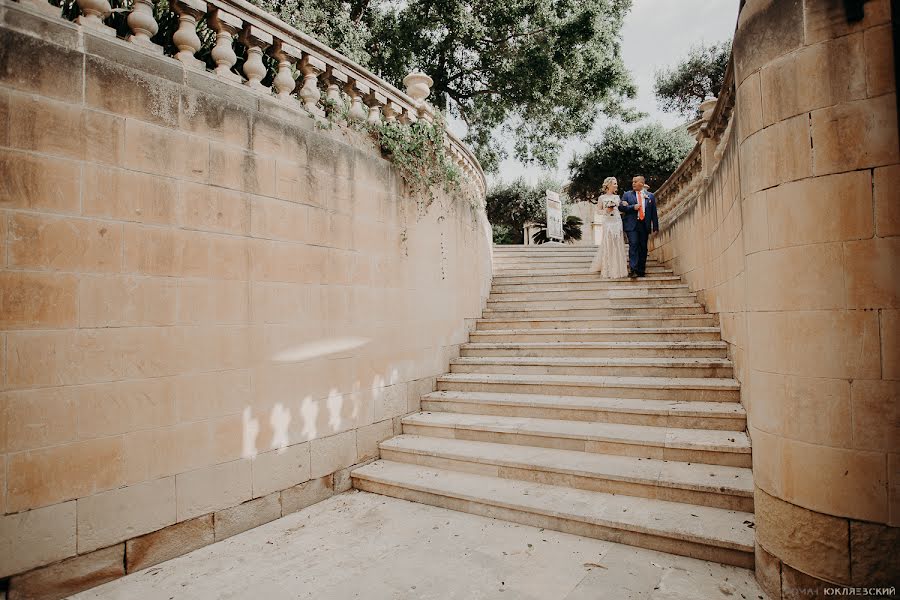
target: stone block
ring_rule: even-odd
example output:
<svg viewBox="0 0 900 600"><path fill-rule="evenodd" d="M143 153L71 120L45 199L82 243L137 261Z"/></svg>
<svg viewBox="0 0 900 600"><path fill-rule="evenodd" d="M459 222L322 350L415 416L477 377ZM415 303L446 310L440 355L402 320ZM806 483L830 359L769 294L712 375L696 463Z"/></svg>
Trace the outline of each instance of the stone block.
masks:
<svg viewBox="0 0 900 600"><path fill-rule="evenodd" d="M256 116L253 120L252 126L251 149L256 154L287 158L304 167L308 162L306 142L306 134L287 124L291 121L284 118L271 116L263 113ZM292 120L296 120L296 115L292 115Z"/></svg>
<svg viewBox="0 0 900 600"><path fill-rule="evenodd" d="M896 310L881 310L881 319L882 357L882 378L890 380L896 380L900 379L900 311Z"/></svg>
<svg viewBox="0 0 900 600"><path fill-rule="evenodd" d="M406 414L408 411L407 387L405 383L401 383L373 390L374 396L374 420L378 421Z"/></svg>
<svg viewBox="0 0 900 600"><path fill-rule="evenodd" d="M248 195L224 188L195 183L183 182L179 190L179 223L182 228L245 235L250 231L250 207Z"/></svg>
<svg viewBox="0 0 900 600"><path fill-rule="evenodd" d="M0 275L0 306L4 307L0 315L0 325L5 329L52 329L73 327L77 324L78 306L78 280L74 276L45 273L2 271Z"/></svg>
<svg viewBox="0 0 900 600"><path fill-rule="evenodd" d="M10 217L8 258L10 266L25 268L86 272L119 272L122 268L123 229L121 224L91 220L51 217L27 214L15 214Z"/></svg>
<svg viewBox="0 0 900 600"><path fill-rule="evenodd" d="M826 597L826 588L835 588L834 584L822 579L809 575L790 566L787 562L783 562L782 569L782 600L802 600L812 598L818 599Z"/></svg>
<svg viewBox="0 0 900 600"><path fill-rule="evenodd" d="M176 524L146 535L128 540L126 544L125 564L127 573L131 573L172 559L215 542L214 532L213 515L208 514L197 518Z"/></svg>
<svg viewBox="0 0 900 600"><path fill-rule="evenodd" d="M900 573L900 553L890 550L900 547L900 528L887 526L882 524L850 521L851 583L856 586L875 587L885 587L896 586L898 573Z"/></svg>
<svg viewBox="0 0 900 600"><path fill-rule="evenodd" d="M782 446L782 459L784 463L784 499L818 512L868 520L885 522L888 518L887 478L887 462L885 453L848 449L835 448L785 439Z"/></svg>
<svg viewBox="0 0 900 600"><path fill-rule="evenodd" d="M114 61L96 56L88 55L84 57L84 99L87 106L127 117L129 127L142 121L175 128L178 123L178 103L181 87L180 81L172 81L147 73L148 68L155 62L141 54L141 68L132 68ZM165 149L168 153L175 154L175 147ZM126 127L126 139L128 135L128 127Z"/></svg>
<svg viewBox="0 0 900 600"><path fill-rule="evenodd" d="M767 191L766 202L768 214L772 216L768 221L769 240L772 248L838 241L865 239L872 237L874 225L872 212L863 208L870 204L872 196L872 185L870 171L855 171L847 173L811 178L774 187Z"/></svg>
<svg viewBox="0 0 900 600"><path fill-rule="evenodd" d="M351 472L354 467L343 469L334 473L334 493L339 494L348 491L352 488L352 483Z"/></svg>
<svg viewBox="0 0 900 600"><path fill-rule="evenodd" d="M69 160L31 155L21 152L0 150L0 208L20 208L60 213L75 213L79 212L80 198L81 172L79 163Z"/></svg>
<svg viewBox="0 0 900 600"><path fill-rule="evenodd" d="M896 527L900 526L900 454L888 454L888 490L890 509L890 516L888 523L891 527Z"/></svg>
<svg viewBox="0 0 900 600"><path fill-rule="evenodd" d="M741 206L742 211L743 235L744 253L748 255L761 250L768 250L771 246L769 240L769 212L766 198L769 191L760 191L749 196L744 199Z"/></svg>
<svg viewBox="0 0 900 600"><path fill-rule="evenodd" d="M236 505L252 498L251 465L249 460L243 459L199 469L186 473L181 473L176 476L177 502L177 520L182 521L200 515Z"/></svg>
<svg viewBox="0 0 900 600"><path fill-rule="evenodd" d="M177 422L187 422L228 415L240 414L244 408L250 401L252 385L249 369L180 376L175 381L175 396L176 416Z"/></svg>
<svg viewBox="0 0 900 600"><path fill-rule="evenodd" d="M0 32L0 48L15 48L17 52L4 52L0 57L0 82L15 89L79 104L82 100L83 78L83 56L80 51L58 45L48 41L3 28ZM20 59L24 56L28 56L27 62Z"/></svg>
<svg viewBox="0 0 900 600"><path fill-rule="evenodd" d="M781 561L767 551L757 542L755 545L755 568L754 570L756 579L763 591L769 596L770 600L781 600L782 596L781 591Z"/></svg>
<svg viewBox="0 0 900 600"><path fill-rule="evenodd" d="M257 107L257 99L246 93L246 88L203 74L187 71L186 84L181 90L180 101L179 128L207 138L220 141L242 148L249 148L251 126Z"/></svg>
<svg viewBox="0 0 900 600"><path fill-rule="evenodd" d="M127 119L125 130L125 153L124 166L132 170L144 172L165 177L172 177L197 181L206 181L209 175L210 150L209 140L136 120ZM213 179L217 184L220 180Z"/></svg>
<svg viewBox="0 0 900 600"><path fill-rule="evenodd" d="M168 477L112 490L77 500L77 543L79 553L87 552L164 528L176 522L175 503L175 477Z"/></svg>
<svg viewBox="0 0 900 600"><path fill-rule="evenodd" d="M308 441L281 449L257 454L252 460L253 497L259 497L294 486L310 479L310 445Z"/></svg>
<svg viewBox="0 0 900 600"><path fill-rule="evenodd" d="M126 370L125 360L122 354L124 331L115 329L97 329L93 330L64 330L9 333L7 337L7 384L11 387L89 383L115 380L124 378Z"/></svg>
<svg viewBox="0 0 900 600"><path fill-rule="evenodd" d="M830 1L805 3L804 10L805 14L804 25L805 43L809 45L862 31L880 24L890 22L890 0L870 0L864 4L864 20L856 22L850 22L847 18L846 8L842 2Z"/></svg>
<svg viewBox="0 0 900 600"><path fill-rule="evenodd" d="M83 211L84 215L103 217L119 220L155 224L175 224L177 220L177 181L166 177L90 164L84 166L83 197Z"/></svg>
<svg viewBox="0 0 900 600"><path fill-rule="evenodd" d="M243 281L194 280L182 280L178 282L178 323L190 325L213 324L242 324L248 322L248 283Z"/></svg>
<svg viewBox="0 0 900 600"><path fill-rule="evenodd" d="M210 174L210 180L221 186L231 189L258 195L275 197L275 159L271 157L258 155L238 148L213 142L210 146L209 162Z"/></svg>
<svg viewBox="0 0 900 600"><path fill-rule="evenodd" d="M740 84L755 71L777 58L790 52L802 44L803 17L803 4L801 0L753 0L745 3L740 12L738 27L734 37L735 81Z"/></svg>
<svg viewBox="0 0 900 600"><path fill-rule="evenodd" d="M85 138L83 124L83 110L81 105L64 102L57 102L43 97L21 94L11 94L10 99L10 108L17 117L9 121L9 142L11 147L79 160L84 160Z"/></svg>
<svg viewBox="0 0 900 600"><path fill-rule="evenodd" d="M124 543L104 549L70 558L58 563L11 578L8 593L9 600L29 600L35 598L46 600L58 600L124 576Z"/></svg>
<svg viewBox="0 0 900 600"><path fill-rule="evenodd" d="M393 422L391 418L359 428L357 432L357 453L359 462L379 457L379 443L393 436Z"/></svg>
<svg viewBox="0 0 900 600"><path fill-rule="evenodd" d="M757 488L754 495L754 509L756 520L757 543L784 562L785 567L789 564L808 573L847 582L850 578L849 533L846 519L818 513L776 498Z"/></svg>
<svg viewBox="0 0 900 600"><path fill-rule="evenodd" d="M896 94L887 94L874 98L845 103L813 111L811 117L813 171L817 175L883 166L900 162L900 152L898 148Z"/></svg>
<svg viewBox="0 0 900 600"><path fill-rule="evenodd" d="M300 203L308 201L308 180L311 176L308 169L304 164L294 161L292 156L287 158L276 158L275 170L276 174L276 194L277 198L294 203Z"/></svg>
<svg viewBox="0 0 900 600"><path fill-rule="evenodd" d="M765 66L761 71L763 117L765 126L816 109L866 97L866 58L862 33L802 48Z"/></svg>
<svg viewBox="0 0 900 600"><path fill-rule="evenodd" d="M123 442L121 437L112 437L66 444L9 455L7 461L7 510L19 511L51 505L66 500L87 496L120 486L124 484L123 462Z"/></svg>
<svg viewBox="0 0 900 600"><path fill-rule="evenodd" d="M890 92L896 89L894 62L891 24L886 24L871 28L865 31L866 75L868 96L873 97Z"/></svg>
<svg viewBox="0 0 900 600"><path fill-rule="evenodd" d="M333 487L334 478L332 474L323 477L314 479L287 489L283 490L281 494L282 502L282 512L284 516L298 511L329 498L334 494Z"/></svg>
<svg viewBox="0 0 900 600"><path fill-rule="evenodd" d="M748 196L754 192L772 187L786 182L798 180L809 176L812 170L811 163L808 116L800 115L777 123L747 138L740 147L741 182L743 196Z"/></svg>
<svg viewBox="0 0 900 600"><path fill-rule="evenodd" d="M900 262L900 237L891 238L877 238L845 243L843 259L846 273L845 278L848 308L866 309L875 308L900 308L900 278L897 273Z"/></svg>
<svg viewBox="0 0 900 600"><path fill-rule="evenodd" d="M7 451L14 452L67 443L76 440L77 411L73 396L66 388L47 388L43 389L4 392L5 414L5 428L8 432L6 447Z"/></svg>
<svg viewBox="0 0 900 600"><path fill-rule="evenodd" d="M174 385L172 379L162 378L127 381L81 386L73 390L78 418L78 439L89 439L116 435L144 429L150 429L175 424Z"/></svg>
<svg viewBox="0 0 900 600"><path fill-rule="evenodd" d="M215 540L219 541L272 521L281 517L281 494L276 492L215 513L214 517L215 529Z"/></svg>
<svg viewBox="0 0 900 600"><path fill-rule="evenodd" d="M307 241L307 231L308 211L315 210L303 205L258 196L252 198L250 206L251 216L251 233L253 237L277 240L294 241Z"/></svg>
<svg viewBox="0 0 900 600"><path fill-rule="evenodd" d="M790 374L807 377L876 379L881 377L880 342L878 315L870 311L833 311L756 312L749 313L749 356L751 368L774 373ZM815 353L809 352L809 348L817 348Z"/></svg>
<svg viewBox="0 0 900 600"><path fill-rule="evenodd" d="M808 246L790 247L754 253L746 256L747 295L748 309L759 311L812 310L840 309L845 307L844 276L844 249L841 243L819 244L812 253Z"/></svg>
<svg viewBox="0 0 900 600"><path fill-rule="evenodd" d="M311 465L311 477L318 478L354 464L357 460L356 430L352 430L325 438L314 439L310 443Z"/></svg>
<svg viewBox="0 0 900 600"><path fill-rule="evenodd" d="M852 381L851 388L853 447L866 450L900 453L900 408L897 401L900 396L900 382L881 380L857 380Z"/></svg>
<svg viewBox="0 0 900 600"><path fill-rule="evenodd" d="M173 325L176 321L176 299L177 285L174 280L167 278L124 276L105 276L85 275L79 278L78 296L79 308L79 325L86 328L101 327L150 326Z"/></svg>
<svg viewBox="0 0 900 600"><path fill-rule="evenodd" d="M76 555L76 507L73 501L15 514L0 516L0 577L5 577Z"/></svg>
<svg viewBox="0 0 900 600"><path fill-rule="evenodd" d="M900 234L900 204L897 200L898 195L897 191L900 187L900 163L886 167L876 168L874 172L873 194L874 198L876 235L880 237L886 237Z"/></svg>

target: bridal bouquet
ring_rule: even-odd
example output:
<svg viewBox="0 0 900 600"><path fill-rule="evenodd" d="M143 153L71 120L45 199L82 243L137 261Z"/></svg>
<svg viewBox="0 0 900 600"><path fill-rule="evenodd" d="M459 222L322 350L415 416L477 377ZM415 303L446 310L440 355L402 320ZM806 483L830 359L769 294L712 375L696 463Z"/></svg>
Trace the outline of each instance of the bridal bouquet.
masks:
<svg viewBox="0 0 900 600"><path fill-rule="evenodd" d="M619 200L616 196L611 198L606 198L601 200L601 205L605 210L606 214L613 214L613 209L617 207L619 203Z"/></svg>

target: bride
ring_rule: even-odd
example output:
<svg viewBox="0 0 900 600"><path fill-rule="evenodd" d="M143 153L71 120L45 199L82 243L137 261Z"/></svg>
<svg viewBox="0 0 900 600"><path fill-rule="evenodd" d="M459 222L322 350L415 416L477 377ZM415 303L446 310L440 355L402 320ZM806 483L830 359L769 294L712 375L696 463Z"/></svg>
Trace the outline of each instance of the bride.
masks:
<svg viewBox="0 0 900 600"><path fill-rule="evenodd" d="M618 208L620 201L620 197L614 193L618 190L617 180L613 177L607 177L603 183L602 189L604 193L600 197L594 213L594 223L600 225L600 232L597 252L590 266L590 272L599 272L604 279L623 278L627 276L627 259L623 237L623 228L622 221Z"/></svg>

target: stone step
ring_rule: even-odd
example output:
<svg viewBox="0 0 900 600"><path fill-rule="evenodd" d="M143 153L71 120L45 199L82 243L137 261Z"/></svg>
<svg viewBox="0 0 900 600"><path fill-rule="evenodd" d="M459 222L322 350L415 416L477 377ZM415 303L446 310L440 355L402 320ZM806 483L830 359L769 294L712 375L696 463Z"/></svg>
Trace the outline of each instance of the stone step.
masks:
<svg viewBox="0 0 900 600"><path fill-rule="evenodd" d="M422 411L449 412L578 421L602 422L664 427L735 431L744 431L746 427L746 413L740 403L722 402L698 402L653 400L630 398L616 398L473 392L439 391L426 394L421 397Z"/></svg>
<svg viewBox="0 0 900 600"><path fill-rule="evenodd" d="M450 373L437 378L437 391L461 391L507 393L530 393L571 396L582 396L694 401L740 402L740 389L737 380L722 378L685 378L561 375L464 374L460 373Z"/></svg>
<svg viewBox="0 0 900 600"><path fill-rule="evenodd" d="M493 267L495 271L530 269L535 270L576 270L587 269L593 261L593 257L586 257L553 258L545 259L529 259L525 260L521 259L514 260L504 259L495 259L493 262ZM648 263L644 272L664 272L671 270L661 265Z"/></svg>
<svg viewBox="0 0 900 600"><path fill-rule="evenodd" d="M727 344L721 341L674 342L502 342L468 343L460 346L460 356L511 356L534 357L583 357L606 358L613 357L626 358L649 357L700 357L723 358L727 356Z"/></svg>
<svg viewBox="0 0 900 600"><path fill-rule="evenodd" d="M563 276L583 274L592 274L599 278L601 274L588 272L589 263L581 268L574 266L548 267L536 267L532 265L523 265L519 267L512 266L500 268L494 267L493 273L494 277L513 276L521 274L525 274L528 276ZM659 267L648 267L646 271L646 275L672 275L672 270Z"/></svg>
<svg viewBox="0 0 900 600"><path fill-rule="evenodd" d="M703 306L699 303L680 305L648 306L621 306L601 308L568 308L566 303L561 303L554 309L484 309L483 318L579 318L621 316L630 316L644 318L651 318L661 316L705 314Z"/></svg>
<svg viewBox="0 0 900 600"><path fill-rule="evenodd" d="M697 315L672 315L643 318L631 316L617 316L590 318L565 317L561 318L525 318L507 319L496 317L488 319L478 319L476 323L476 329L481 330L513 329L594 328L623 327L639 327L643 328L652 327L714 327L718 325L716 315L707 314Z"/></svg>
<svg viewBox="0 0 900 600"><path fill-rule="evenodd" d="M663 328L641 327L610 327L606 328L579 328L476 330L470 334L470 342L524 342L528 341L541 342L573 342L577 341L588 342L613 341L697 341L702 340L719 341L721 336L719 327L667 327Z"/></svg>
<svg viewBox="0 0 900 600"><path fill-rule="evenodd" d="M754 545L753 514L647 498L632 497L439 469L380 460L350 472L353 484L358 489L464 512L667 552L749 568L754 565Z"/></svg>
<svg viewBox="0 0 900 600"><path fill-rule="evenodd" d="M515 255L499 254L495 253L493 260L494 264L523 264L562 263L569 260L591 262L595 256L596 252L589 251L587 252L574 252L563 254L531 255ZM648 260L646 264L656 266L661 264L655 261Z"/></svg>
<svg viewBox="0 0 900 600"><path fill-rule="evenodd" d="M622 292L629 291L648 294L661 290L671 291L675 290L686 292L690 291L687 285L679 282L655 282L645 283L640 278L636 280L607 280L572 282L559 284L548 283L540 284L514 284L502 285L494 284L491 289L493 293L499 294L537 292L545 293L550 292Z"/></svg>
<svg viewBox="0 0 900 600"><path fill-rule="evenodd" d="M554 301L612 299L640 299L663 298L687 298L692 302L696 302L696 295L685 288L667 289L641 288L618 290L605 289L601 290L571 290L521 291L499 292L492 290L487 301Z"/></svg>
<svg viewBox="0 0 900 600"><path fill-rule="evenodd" d="M714 465L692 464L632 457L607 455L557 449L408 435L401 435L380 443L380 453L383 460L510 479L536 482L591 491L655 499L748 512L753 512L753 482L751 469Z"/></svg>
<svg viewBox="0 0 900 600"><path fill-rule="evenodd" d="M720 358L626 358L530 357L460 357L450 361L450 373L580 375L597 375L663 377L729 378L733 377L733 365L729 360Z"/></svg>
<svg viewBox="0 0 900 600"><path fill-rule="evenodd" d="M420 412L402 417L403 433L426 436L543 447L643 458L750 468L751 464L750 442L746 433L737 431L687 429L601 422L592 422L447 412Z"/></svg>
<svg viewBox="0 0 900 600"><path fill-rule="evenodd" d="M559 307L562 303L568 308L602 308L624 306L682 306L696 304L696 297L692 294L661 294L652 296L632 297L615 297L597 296L580 299L568 299L563 302L550 299L540 299L532 300L525 297L519 297L509 300L496 300L489 297L485 306L490 309L512 309L517 310L528 309L543 310Z"/></svg>
<svg viewBox="0 0 900 600"><path fill-rule="evenodd" d="M598 282L634 286L650 285L656 282L681 282L681 277L674 275L663 275L650 274L641 278L603 279L600 274L579 271L566 274L559 274L553 275L522 272L498 274L493 273L493 285L527 284L531 285L548 283L555 284L585 282Z"/></svg>

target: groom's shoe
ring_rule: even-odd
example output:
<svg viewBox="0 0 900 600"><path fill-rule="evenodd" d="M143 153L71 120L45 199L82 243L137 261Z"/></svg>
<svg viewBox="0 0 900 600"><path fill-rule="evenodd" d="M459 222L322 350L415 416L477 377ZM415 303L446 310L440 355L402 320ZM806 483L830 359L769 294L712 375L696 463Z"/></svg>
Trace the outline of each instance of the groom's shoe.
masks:
<svg viewBox="0 0 900 600"><path fill-rule="evenodd" d="M629 269L628 277L632 279L634 279L638 277L638 274L634 271Z"/></svg>

